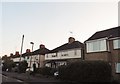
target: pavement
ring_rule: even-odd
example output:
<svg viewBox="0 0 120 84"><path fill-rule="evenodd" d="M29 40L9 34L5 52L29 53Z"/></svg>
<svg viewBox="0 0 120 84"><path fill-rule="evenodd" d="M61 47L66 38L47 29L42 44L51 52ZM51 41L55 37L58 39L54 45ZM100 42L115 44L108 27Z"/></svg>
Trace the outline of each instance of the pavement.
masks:
<svg viewBox="0 0 120 84"><path fill-rule="evenodd" d="M23 73L9 72L2 72L3 75L6 76L13 78L18 79L25 82L52 82L59 83L63 81L58 80L53 77L44 76L38 75L33 76L28 74L29 73Z"/></svg>

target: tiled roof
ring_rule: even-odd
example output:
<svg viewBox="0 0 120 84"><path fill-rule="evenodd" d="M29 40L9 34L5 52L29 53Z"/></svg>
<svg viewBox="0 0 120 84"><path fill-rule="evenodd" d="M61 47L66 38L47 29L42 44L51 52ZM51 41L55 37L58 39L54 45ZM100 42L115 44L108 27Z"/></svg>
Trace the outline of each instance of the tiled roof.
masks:
<svg viewBox="0 0 120 84"><path fill-rule="evenodd" d="M10 56L10 58L19 58L21 56L19 55L14 55Z"/></svg>
<svg viewBox="0 0 120 84"><path fill-rule="evenodd" d="M31 54L35 55L40 54L40 55L44 55L50 51L49 49L45 48L41 48L37 50L36 50Z"/></svg>
<svg viewBox="0 0 120 84"><path fill-rule="evenodd" d="M120 37L120 26L113 28L101 31L99 31L94 34L87 40L85 41L92 40L108 37L109 38L111 38Z"/></svg>
<svg viewBox="0 0 120 84"><path fill-rule="evenodd" d="M35 55L39 55L37 54L42 55L44 55L50 51L50 50L46 48L43 48L36 50L31 53L32 52L28 52L21 55L24 57L27 56Z"/></svg>
<svg viewBox="0 0 120 84"><path fill-rule="evenodd" d="M82 43L78 41L74 41L74 42L70 44L68 43L62 45L54 49L49 52L50 53L58 52L58 51L71 49L78 48L83 48L83 43Z"/></svg>
<svg viewBox="0 0 120 84"><path fill-rule="evenodd" d="M28 56L31 56L33 54L30 52L26 52L28 53L24 53L23 52L22 57Z"/></svg>

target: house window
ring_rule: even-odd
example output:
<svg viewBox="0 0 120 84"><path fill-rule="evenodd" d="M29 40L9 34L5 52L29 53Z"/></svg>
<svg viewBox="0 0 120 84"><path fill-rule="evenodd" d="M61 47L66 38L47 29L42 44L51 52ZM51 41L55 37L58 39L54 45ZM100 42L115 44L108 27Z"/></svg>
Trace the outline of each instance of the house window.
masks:
<svg viewBox="0 0 120 84"><path fill-rule="evenodd" d="M48 54L47 53L46 58L48 58Z"/></svg>
<svg viewBox="0 0 120 84"><path fill-rule="evenodd" d="M120 63L117 63L116 66L116 73L120 73Z"/></svg>
<svg viewBox="0 0 120 84"><path fill-rule="evenodd" d="M76 49L75 51L74 49L74 55L77 56L81 56L81 50L80 49Z"/></svg>
<svg viewBox="0 0 120 84"><path fill-rule="evenodd" d="M68 52L66 51L61 51L61 56L68 56Z"/></svg>
<svg viewBox="0 0 120 84"><path fill-rule="evenodd" d="M106 45L106 40L95 40L97 41L87 42L86 47L87 45L87 52L95 52L106 51L107 50Z"/></svg>
<svg viewBox="0 0 120 84"><path fill-rule="evenodd" d="M75 50L74 54L76 57L77 54L77 50Z"/></svg>
<svg viewBox="0 0 120 84"><path fill-rule="evenodd" d="M114 49L116 49L120 48L120 39L115 39L117 40L113 40Z"/></svg>
<svg viewBox="0 0 120 84"><path fill-rule="evenodd" d="M52 57L57 57L57 55L58 54L54 53L53 52Z"/></svg>

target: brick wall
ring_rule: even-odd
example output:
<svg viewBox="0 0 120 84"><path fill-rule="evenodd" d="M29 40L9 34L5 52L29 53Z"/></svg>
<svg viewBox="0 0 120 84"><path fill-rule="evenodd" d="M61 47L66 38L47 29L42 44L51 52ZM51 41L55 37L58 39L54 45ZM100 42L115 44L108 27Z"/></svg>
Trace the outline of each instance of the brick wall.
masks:
<svg viewBox="0 0 120 84"><path fill-rule="evenodd" d="M120 74L116 74L115 71L116 73L116 63L119 62L120 62L120 49L114 49L113 42L113 40L108 40L109 46L109 51L103 52L87 53L86 52L86 48L85 51L85 60L100 60L107 61L111 64L112 68L112 72L113 76L118 77L120 77Z"/></svg>

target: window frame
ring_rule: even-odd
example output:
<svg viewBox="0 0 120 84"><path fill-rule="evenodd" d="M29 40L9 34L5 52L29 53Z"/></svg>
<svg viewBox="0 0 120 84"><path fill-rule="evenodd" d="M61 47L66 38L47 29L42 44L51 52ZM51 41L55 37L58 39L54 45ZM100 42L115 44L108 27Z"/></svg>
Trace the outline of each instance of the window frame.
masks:
<svg viewBox="0 0 120 84"><path fill-rule="evenodd" d="M120 49L120 46L119 44L120 40L120 39L114 39L113 42L113 49ZM115 41L118 41L117 45L119 45L119 46L117 46L115 45Z"/></svg>
<svg viewBox="0 0 120 84"><path fill-rule="evenodd" d="M101 52L108 51L107 47L109 46L107 42L107 38L101 38L103 39L98 39L87 41L86 42L86 52L89 53ZM95 48L94 44L96 43L97 44L99 44L99 46L98 50L93 49ZM104 47L106 48L104 49L105 48L101 48L101 46L100 46L102 42L99 41L103 41L104 42L105 41ZM91 48L92 49L89 48L90 46ZM97 43L97 42L98 42L99 43Z"/></svg>
<svg viewBox="0 0 120 84"><path fill-rule="evenodd" d="M116 64L116 73L120 73L120 62L119 62L117 63Z"/></svg>

